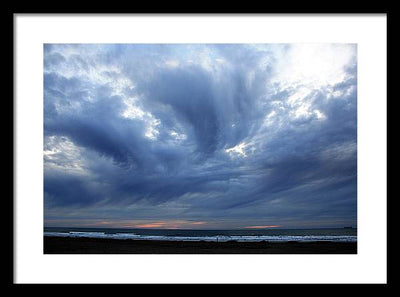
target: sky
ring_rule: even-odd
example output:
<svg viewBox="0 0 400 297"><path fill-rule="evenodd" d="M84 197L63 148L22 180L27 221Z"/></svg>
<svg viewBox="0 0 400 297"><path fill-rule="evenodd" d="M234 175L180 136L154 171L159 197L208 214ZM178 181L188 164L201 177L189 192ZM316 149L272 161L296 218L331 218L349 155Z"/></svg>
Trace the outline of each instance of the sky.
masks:
<svg viewBox="0 0 400 297"><path fill-rule="evenodd" d="M316 228L357 226L357 48L355 44L44 44L44 226L143 228L226 229L301 228Z"/></svg>

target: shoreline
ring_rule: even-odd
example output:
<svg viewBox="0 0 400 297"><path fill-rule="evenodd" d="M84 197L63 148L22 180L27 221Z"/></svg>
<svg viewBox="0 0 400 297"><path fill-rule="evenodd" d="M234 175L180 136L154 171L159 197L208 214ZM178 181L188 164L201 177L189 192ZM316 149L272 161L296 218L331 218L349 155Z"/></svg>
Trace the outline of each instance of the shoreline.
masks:
<svg viewBox="0 0 400 297"><path fill-rule="evenodd" d="M266 241L256 242L247 242L229 241L221 242L199 241L169 241L147 240L116 239L60 237L52 236L44 236L44 254L357 254L357 242L312 241L308 242L291 241L285 242L270 242Z"/></svg>

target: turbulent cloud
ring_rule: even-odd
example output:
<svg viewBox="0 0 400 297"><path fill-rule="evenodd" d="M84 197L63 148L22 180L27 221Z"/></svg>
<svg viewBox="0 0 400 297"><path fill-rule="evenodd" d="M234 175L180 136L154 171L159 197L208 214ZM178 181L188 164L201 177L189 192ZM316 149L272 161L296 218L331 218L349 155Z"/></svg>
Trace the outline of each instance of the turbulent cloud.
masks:
<svg viewBox="0 0 400 297"><path fill-rule="evenodd" d="M92 45L46 44L44 48L44 116L45 222L50 225L83 225L101 221L120 226L118 220L129 221L132 226L177 225L170 222L187 222L188 227L209 228L237 228L252 226L314 227L356 225L357 167L357 73L356 46L351 44L138 44Z"/></svg>

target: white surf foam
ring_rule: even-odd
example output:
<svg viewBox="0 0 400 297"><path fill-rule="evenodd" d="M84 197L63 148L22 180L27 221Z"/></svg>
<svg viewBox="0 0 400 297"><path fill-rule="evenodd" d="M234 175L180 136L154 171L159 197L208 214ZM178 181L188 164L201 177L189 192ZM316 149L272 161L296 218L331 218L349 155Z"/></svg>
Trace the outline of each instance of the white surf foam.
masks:
<svg viewBox="0 0 400 297"><path fill-rule="evenodd" d="M120 239L143 240L179 241L201 241L224 242L230 241L247 242L273 241L275 242L279 241L283 242L292 241L306 242L317 241L328 241L351 242L357 242L357 236L347 236L349 235L338 236L278 236L225 236L221 235L215 236L200 236L196 237L188 236L169 236L147 235L140 235L132 233L114 233L110 234L102 232L44 232L44 236L67 237L101 238Z"/></svg>

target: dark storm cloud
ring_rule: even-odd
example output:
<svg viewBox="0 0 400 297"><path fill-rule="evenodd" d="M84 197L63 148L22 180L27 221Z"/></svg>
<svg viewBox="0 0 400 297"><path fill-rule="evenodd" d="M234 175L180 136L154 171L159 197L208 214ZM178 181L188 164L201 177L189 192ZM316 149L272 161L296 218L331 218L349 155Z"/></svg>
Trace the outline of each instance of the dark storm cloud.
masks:
<svg viewBox="0 0 400 297"><path fill-rule="evenodd" d="M275 80L281 55L291 49L290 45L258 47L246 45L46 45L44 65L45 205L48 216L63 218L73 210L92 218L95 213L107 218L200 219L205 221L234 220L225 226L241 226L242 222L256 221L293 226L298 222L326 225L355 224L356 210L357 145L356 68L353 60L336 69L344 78L339 80L329 77L333 83L307 86L305 94L298 83L285 84Z"/></svg>

